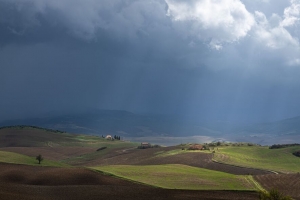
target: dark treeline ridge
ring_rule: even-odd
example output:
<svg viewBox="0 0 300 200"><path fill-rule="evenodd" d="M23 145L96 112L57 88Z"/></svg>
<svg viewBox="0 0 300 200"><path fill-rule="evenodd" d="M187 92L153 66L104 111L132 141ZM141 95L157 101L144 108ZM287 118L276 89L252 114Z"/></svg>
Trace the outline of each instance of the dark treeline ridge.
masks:
<svg viewBox="0 0 300 200"><path fill-rule="evenodd" d="M300 146L300 144L296 143L292 144L275 144L269 147L269 149L276 149L289 147L294 146Z"/></svg>
<svg viewBox="0 0 300 200"><path fill-rule="evenodd" d="M300 151L295 151L297 152L293 152L293 156L294 155L298 157L300 157Z"/></svg>
<svg viewBox="0 0 300 200"><path fill-rule="evenodd" d="M51 132L62 133L67 133L64 131L56 130L44 128L35 126L25 125L16 125L12 126L4 126L0 127L0 131L1 129L14 128L20 128L18 129L31 128L38 129Z"/></svg>

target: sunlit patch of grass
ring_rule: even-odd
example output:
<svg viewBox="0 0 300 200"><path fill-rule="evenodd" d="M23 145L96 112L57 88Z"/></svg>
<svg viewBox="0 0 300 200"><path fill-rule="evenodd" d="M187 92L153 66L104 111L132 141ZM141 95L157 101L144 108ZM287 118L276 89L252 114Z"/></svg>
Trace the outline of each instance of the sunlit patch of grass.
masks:
<svg viewBox="0 0 300 200"><path fill-rule="evenodd" d="M62 163L54 161L48 160L45 157L44 160L40 163L42 164L38 164L38 161L34 158L36 157L31 157L24 155L16 153L3 151L0 151L0 162L9 163L20 164L31 165L44 166L48 166L65 167L69 165ZM38 152L37 153L38 155Z"/></svg>
<svg viewBox="0 0 300 200"><path fill-rule="evenodd" d="M299 146L294 147L290 147L279 149L270 149L267 147L262 147L254 146L246 147L248 146L236 147L230 146L228 147L224 147L220 148L214 155L214 159L217 161L235 165L270 170L287 173L290 172L300 172L300 159L292 154L294 152L297 150L300 150Z"/></svg>
<svg viewBox="0 0 300 200"><path fill-rule="evenodd" d="M164 151L160 151L155 153L156 157L166 157L175 155L179 154L188 153L212 153L211 151L207 150L195 150L179 149L174 149L176 150Z"/></svg>
<svg viewBox="0 0 300 200"><path fill-rule="evenodd" d="M256 187L253 182L249 181L246 176L242 176L234 175L222 172L205 169L183 165L172 164L170 165L155 165L141 166L121 165L107 166L93 167L92 169L98 170L107 173L127 179L162 188L177 189L207 190L256 190Z"/></svg>

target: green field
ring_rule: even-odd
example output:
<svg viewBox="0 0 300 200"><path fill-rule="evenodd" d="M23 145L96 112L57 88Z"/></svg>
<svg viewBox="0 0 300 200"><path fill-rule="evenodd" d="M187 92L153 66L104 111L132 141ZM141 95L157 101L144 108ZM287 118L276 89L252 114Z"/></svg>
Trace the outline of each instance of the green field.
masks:
<svg viewBox="0 0 300 200"><path fill-rule="evenodd" d="M111 141L101 137L96 136L82 135L74 135L72 139L74 140L70 141L64 141L66 142L59 141L58 144L62 146L73 146L92 147L102 147L104 146L110 148L125 148L136 147L140 144L138 143L137 143L126 141L115 140Z"/></svg>
<svg viewBox="0 0 300 200"><path fill-rule="evenodd" d="M218 147L218 149L214 155L214 159L217 161L229 164L248 167L263 169L276 171L285 173L294 172L300 172L300 158L293 155L292 153L296 151L296 150L300 150L299 146L290 147L278 149L269 149L268 147L250 146L245 146L239 147L229 146L227 147Z"/></svg>
<svg viewBox="0 0 300 200"><path fill-rule="evenodd" d="M137 166L126 165L93 167L92 169L115 175L116 176L150 185L163 188L174 189L181 189L204 190L255 190L257 189L250 176L239 176L216 171L182 165L174 164L169 165L159 165Z"/></svg>
<svg viewBox="0 0 300 200"><path fill-rule="evenodd" d="M0 162L8 163L21 164L29 165L46 166L64 167L68 166L68 165L58 162L47 160L43 160L39 165L38 162L34 157L31 157L24 155L16 153L3 151L0 151Z"/></svg>

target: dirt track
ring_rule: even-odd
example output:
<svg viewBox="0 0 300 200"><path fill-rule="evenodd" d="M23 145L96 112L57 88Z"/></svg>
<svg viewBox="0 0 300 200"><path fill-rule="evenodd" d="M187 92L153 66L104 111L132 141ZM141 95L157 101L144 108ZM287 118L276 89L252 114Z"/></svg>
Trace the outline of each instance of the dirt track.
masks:
<svg viewBox="0 0 300 200"><path fill-rule="evenodd" d="M251 192L219 191L198 191L161 189L138 184L124 180L80 168L64 168L42 167L8 164L0 163L0 194L1 200L20 199L26 200L31 199L71 199L75 200L84 199L94 200L105 199L126 199L134 200L147 199L151 200L170 199L180 200L201 199L205 200L210 199L242 199L249 200L258 198L257 193Z"/></svg>

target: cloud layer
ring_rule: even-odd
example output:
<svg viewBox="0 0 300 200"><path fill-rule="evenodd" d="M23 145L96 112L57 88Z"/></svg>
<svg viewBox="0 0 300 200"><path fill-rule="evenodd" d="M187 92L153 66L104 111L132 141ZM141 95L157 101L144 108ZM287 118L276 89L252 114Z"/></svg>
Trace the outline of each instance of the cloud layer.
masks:
<svg viewBox="0 0 300 200"><path fill-rule="evenodd" d="M242 119L247 118L277 119L300 114L300 107L294 105L300 100L298 93L300 69L300 47L299 42L300 0L226 0L220 1L198 0L153 0L149 1L139 0L75 0L0 0L0 91L3 97L0 101L0 108L6 111L0 117L26 116L29 111L39 113L55 110L59 112L91 108L125 109L140 112L176 113L180 115L198 115L204 118Z"/></svg>

